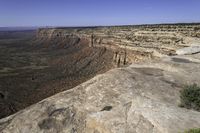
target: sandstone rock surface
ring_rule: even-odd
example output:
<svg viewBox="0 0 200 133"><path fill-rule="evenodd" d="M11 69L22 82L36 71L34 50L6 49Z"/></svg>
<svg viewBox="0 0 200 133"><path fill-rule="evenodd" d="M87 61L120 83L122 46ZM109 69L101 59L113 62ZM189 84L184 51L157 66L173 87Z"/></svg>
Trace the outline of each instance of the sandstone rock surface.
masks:
<svg viewBox="0 0 200 133"><path fill-rule="evenodd" d="M180 49L176 51L176 54L181 55L185 55L199 53L200 51L200 45L194 45L196 46L192 46Z"/></svg>
<svg viewBox="0 0 200 133"><path fill-rule="evenodd" d="M119 68L111 70L105 74L99 75L88 81L70 90L58 94L46 99L11 116L0 120L0 132L5 133L25 133L29 132L34 133L53 133L57 132L62 133L174 133L183 132L188 129L200 127L200 112L195 111L182 108L179 107L179 92L185 84L200 83L200 54L197 55L165 57L160 59L143 63L133 64L125 68Z"/></svg>

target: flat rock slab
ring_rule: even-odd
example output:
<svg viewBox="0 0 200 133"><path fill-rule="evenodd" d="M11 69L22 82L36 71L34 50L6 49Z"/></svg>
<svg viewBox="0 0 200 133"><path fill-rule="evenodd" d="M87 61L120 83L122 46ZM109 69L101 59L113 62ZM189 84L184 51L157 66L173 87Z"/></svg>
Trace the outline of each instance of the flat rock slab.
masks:
<svg viewBox="0 0 200 133"><path fill-rule="evenodd" d="M176 51L176 54L179 55L186 55L198 53L200 52L200 45L194 45L196 46L192 46L180 49Z"/></svg>
<svg viewBox="0 0 200 133"><path fill-rule="evenodd" d="M165 57L157 61L153 61L137 64L133 64L126 68L120 68L111 70L88 81L72 89L48 98L11 116L0 120L0 132L3 133L70 133L150 133L148 132L157 133L181 133L192 128L200 128L200 112L195 111L182 108L179 107L179 92L185 84L191 84L196 83L200 85L200 71L199 59L190 55L190 56Z"/></svg>

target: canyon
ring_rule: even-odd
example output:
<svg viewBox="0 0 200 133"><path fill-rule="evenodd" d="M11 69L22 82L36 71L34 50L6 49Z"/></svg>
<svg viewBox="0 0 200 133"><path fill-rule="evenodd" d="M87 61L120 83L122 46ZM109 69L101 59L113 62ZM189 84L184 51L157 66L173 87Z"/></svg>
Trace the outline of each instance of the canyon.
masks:
<svg viewBox="0 0 200 133"><path fill-rule="evenodd" d="M56 132L83 133L172 133L183 132L189 129L200 127L200 112L179 107L180 101L180 90L186 85L195 83L200 86L200 24L164 24L160 25L146 25L124 26L96 27L68 27L46 28L38 29L36 35L24 41L26 45L17 42L17 48L13 47L13 43L8 44L0 43L1 48L6 48L1 54L1 60L10 59L10 57L5 58L4 53L8 52L19 51L18 56L13 55L12 60L18 60L27 56L26 60L30 60L21 65L20 63L9 67L8 63L0 66L0 83L1 109L5 112L1 112L0 127L0 132L5 133L13 132L17 133L26 132L35 132L54 133Z"/></svg>

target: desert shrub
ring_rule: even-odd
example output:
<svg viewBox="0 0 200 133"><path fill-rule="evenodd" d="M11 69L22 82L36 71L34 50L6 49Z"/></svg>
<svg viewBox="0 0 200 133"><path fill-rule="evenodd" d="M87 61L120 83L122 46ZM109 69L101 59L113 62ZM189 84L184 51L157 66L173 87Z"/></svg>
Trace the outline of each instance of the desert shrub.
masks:
<svg viewBox="0 0 200 133"><path fill-rule="evenodd" d="M200 133L200 128L196 129L191 129L187 131L183 132L186 133Z"/></svg>
<svg viewBox="0 0 200 133"><path fill-rule="evenodd" d="M200 30L200 27L196 27L195 26L194 31L196 31Z"/></svg>
<svg viewBox="0 0 200 133"><path fill-rule="evenodd" d="M180 92L180 96L181 102L180 106L183 107L190 109L194 109L198 111L200 111L200 87L197 86L197 84L192 84L194 85L188 85L183 88Z"/></svg>

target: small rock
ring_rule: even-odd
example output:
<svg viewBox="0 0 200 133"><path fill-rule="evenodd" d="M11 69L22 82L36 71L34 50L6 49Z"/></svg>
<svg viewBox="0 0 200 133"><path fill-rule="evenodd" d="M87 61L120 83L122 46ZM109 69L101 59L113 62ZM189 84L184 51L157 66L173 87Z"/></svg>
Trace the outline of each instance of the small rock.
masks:
<svg viewBox="0 0 200 133"><path fill-rule="evenodd" d="M0 98L3 99L5 98L5 96L1 91L0 93Z"/></svg>
<svg viewBox="0 0 200 133"><path fill-rule="evenodd" d="M100 111L110 111L112 108L112 106L106 106Z"/></svg>

